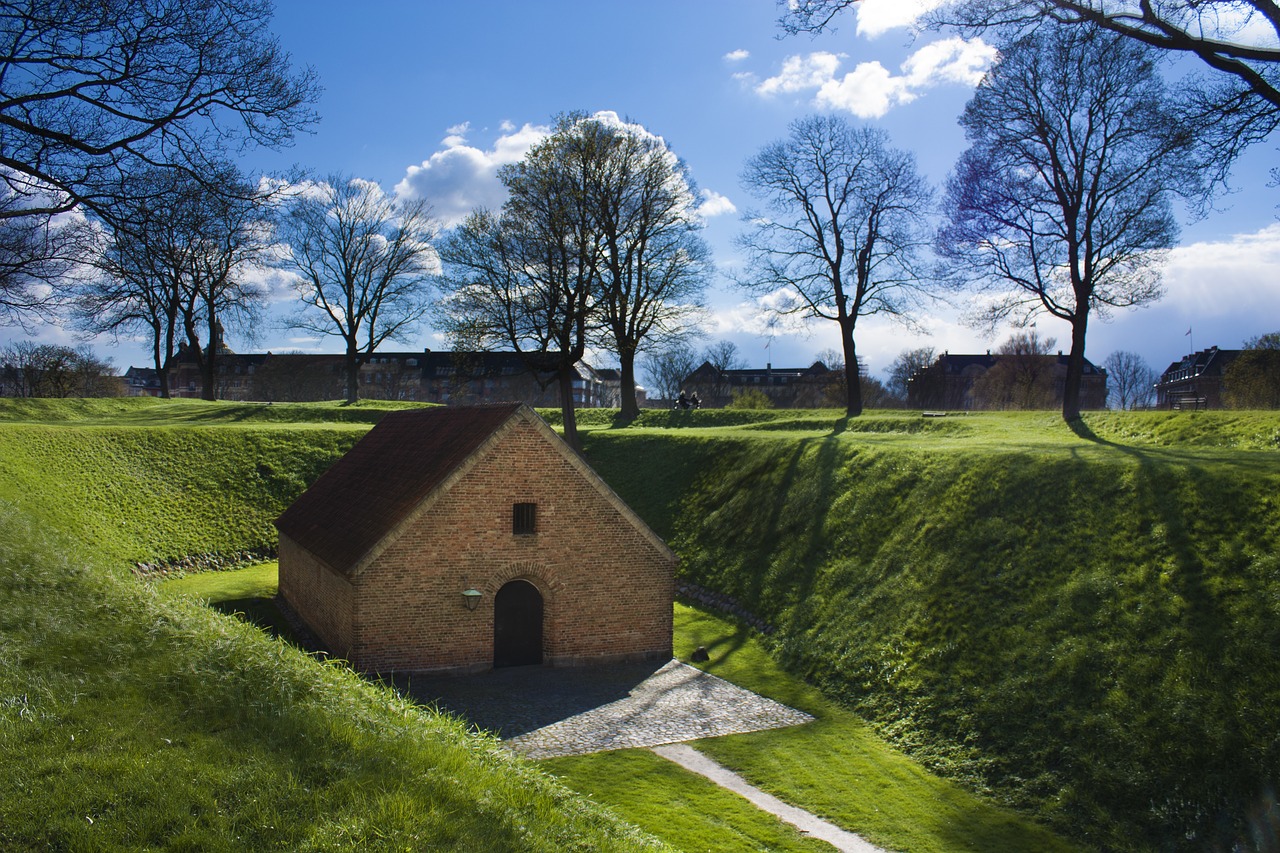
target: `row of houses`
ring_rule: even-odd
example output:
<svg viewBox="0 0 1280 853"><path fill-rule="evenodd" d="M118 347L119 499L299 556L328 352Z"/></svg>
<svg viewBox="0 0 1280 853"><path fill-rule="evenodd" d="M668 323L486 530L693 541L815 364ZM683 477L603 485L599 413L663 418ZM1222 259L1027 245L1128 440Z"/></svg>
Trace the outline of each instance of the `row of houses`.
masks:
<svg viewBox="0 0 1280 853"><path fill-rule="evenodd" d="M516 401L539 407L559 406L559 390L551 374L531 370L518 354L509 352L437 352L428 350L376 353L359 370L360 395L365 398L456 404ZM916 409L972 410L1010 408L1053 408L1061 404L1067 365L1067 355L1002 355L989 352L982 354L953 354L946 352L908 379L906 407ZM345 361L342 355L308 354L237 354L224 347L218 355L216 397L233 401L301 402L337 399L345 395ZM760 392L777 408L813 408L840 404L845 373L817 361L807 367L773 367L721 370L706 362L686 377L681 388L709 408L721 408L748 389ZM1154 388L1159 408L1219 408L1222 404L1223 374L1241 351L1211 347L1170 363ZM620 371L577 365L572 380L575 407L618 407L621 395ZM201 397L202 380L194 358L182 350L170 366L170 394L176 397ZM1087 410L1107 407L1107 372L1086 359L1081 384L1081 406ZM159 380L153 368L130 367L123 379L129 396L160 395ZM653 400L649 405L669 407L673 401ZM644 389L637 389L641 407L646 405Z"/></svg>
<svg viewBox="0 0 1280 853"><path fill-rule="evenodd" d="M559 389L550 373L532 371L516 352L436 352L425 349L418 351L374 353L359 369L359 395L366 399L384 399L461 405L497 401L521 401L533 406L560 406ZM346 363L343 355L313 354L236 353L223 346L216 359L215 397L222 400L268 402L306 402L339 399L346 394ZM585 408L619 406L621 377L616 369L596 369L581 363L575 367L572 382L574 405ZM182 349L169 366L170 396L201 398L203 381L194 357ZM130 367L124 377L129 396L160 396L160 382L155 368Z"/></svg>
<svg viewBox="0 0 1280 853"><path fill-rule="evenodd" d="M1064 354L1003 356L989 352L983 355L944 353L933 363L909 378L907 407L925 409L1044 408L1061 405L1068 359ZM1221 349L1215 346L1185 356L1169 364L1153 387L1156 409L1186 409L1223 408L1225 379L1229 366L1245 351ZM1108 391L1106 371L1086 360L1081 382L1081 407L1087 409L1101 409L1107 406Z"/></svg>
<svg viewBox="0 0 1280 853"><path fill-rule="evenodd" d="M515 352L423 351L375 353L359 368L360 397L460 405L499 402L522 402L535 407L559 407L559 390L552 374L531 370L525 361ZM307 402L338 399L346 394L346 369L343 355L311 354L237 353L223 346L217 355L215 397L222 400L266 402ZM843 381L843 371L831 370L819 361L807 367L719 370L706 362L688 376L682 386L690 394L696 393L705 407L723 407L746 388L760 390L777 408L808 408L832 405L831 387ZM621 399L621 375L618 369L593 367L581 363L575 367L572 382L575 407L619 407ZM168 375L171 397L201 398L203 378L194 358L183 348L171 363ZM129 396L160 396L160 382L155 368L130 367L124 377ZM674 403L668 400L647 401L644 388L636 387L639 405L665 407Z"/></svg>

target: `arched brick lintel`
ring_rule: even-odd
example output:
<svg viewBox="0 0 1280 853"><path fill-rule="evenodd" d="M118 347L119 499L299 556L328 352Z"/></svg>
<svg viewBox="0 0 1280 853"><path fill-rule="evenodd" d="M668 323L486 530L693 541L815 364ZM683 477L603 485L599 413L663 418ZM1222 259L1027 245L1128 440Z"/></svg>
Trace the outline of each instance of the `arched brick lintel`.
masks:
<svg viewBox="0 0 1280 853"><path fill-rule="evenodd" d="M566 586L555 569L544 564L531 561L523 561L506 565L491 577L490 584L483 590L491 599L506 584L514 580L525 580L533 584L543 597L544 606L552 606Z"/></svg>

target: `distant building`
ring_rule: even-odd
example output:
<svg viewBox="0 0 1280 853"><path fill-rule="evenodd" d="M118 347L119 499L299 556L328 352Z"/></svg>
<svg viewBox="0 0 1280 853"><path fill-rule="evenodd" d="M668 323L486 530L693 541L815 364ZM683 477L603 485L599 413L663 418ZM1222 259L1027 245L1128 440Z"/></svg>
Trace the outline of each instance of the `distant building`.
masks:
<svg viewBox="0 0 1280 853"><path fill-rule="evenodd" d="M816 408L831 404L828 394L833 385L838 386L843 379L843 371L832 370L818 360L808 367L798 368L774 368L770 363L763 369L741 369L719 370L707 361L683 380L682 390L690 394L696 393L702 406L709 408L720 408L730 403L739 393L754 389L766 395L776 408Z"/></svg>
<svg viewBox="0 0 1280 853"><path fill-rule="evenodd" d="M1060 352L1056 355L1001 355L988 352L984 354L942 354L930 365L916 372L908 381L907 407L921 409L968 410L1012 408L1053 408L1062 405L1069 356ZM1107 396L1106 372L1085 359L1081 380L1080 403L1082 409L1105 409ZM999 390L1007 393L999 395L987 376L1004 359L1006 371L1011 374ZM1019 381L1025 385L1021 398L1016 392ZM1024 406L1009 401L1018 399L1029 401Z"/></svg>
<svg viewBox="0 0 1280 853"><path fill-rule="evenodd" d="M456 404L499 402L521 402L540 407L560 406L559 386L551 373L531 370L519 354L512 352L436 352L426 349L420 351L376 352L361 365L358 376L360 398ZM218 353L215 367L217 399L266 402L303 402L342 399L346 394L346 357L333 354L240 354L223 346ZM621 395L618 371L598 371L581 363L574 368L572 386L574 405L583 408L616 406ZM169 365L170 396L200 398L204 382L194 357L184 345ZM125 378L131 394L159 395L159 382L152 368L130 368Z"/></svg>
<svg viewBox="0 0 1280 853"><path fill-rule="evenodd" d="M157 372L154 368L148 368L130 367L126 372L123 378L126 396L134 397L143 396L160 396L160 384Z"/></svg>
<svg viewBox="0 0 1280 853"><path fill-rule="evenodd" d="M1156 383L1157 407L1173 409L1222 408L1223 377L1227 367L1244 351L1240 350L1222 350L1215 346L1186 356L1170 364Z"/></svg>

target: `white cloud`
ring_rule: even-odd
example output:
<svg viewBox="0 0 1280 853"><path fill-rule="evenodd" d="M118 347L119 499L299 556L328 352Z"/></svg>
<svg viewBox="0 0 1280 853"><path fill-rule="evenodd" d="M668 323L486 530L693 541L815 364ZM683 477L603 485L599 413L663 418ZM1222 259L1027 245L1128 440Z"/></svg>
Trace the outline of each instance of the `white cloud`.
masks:
<svg viewBox="0 0 1280 853"><path fill-rule="evenodd" d="M701 189L700 194L700 202L697 209L698 216L703 219L707 219L717 216L736 213L737 209L730 199L721 194L709 189Z"/></svg>
<svg viewBox="0 0 1280 853"><path fill-rule="evenodd" d="M452 147L465 144L466 136L470 128L470 122L465 122L451 127L446 130L446 135L442 143L447 147Z"/></svg>
<svg viewBox="0 0 1280 853"><path fill-rule="evenodd" d="M956 83L969 86L977 86L998 53L995 48L979 39L968 40L953 37L927 44L908 58L902 65L909 86L919 88L946 83Z"/></svg>
<svg viewBox="0 0 1280 853"><path fill-rule="evenodd" d="M914 27L921 16L943 4L946 0L861 0L857 5L857 33L867 38L875 38L893 29Z"/></svg>
<svg viewBox="0 0 1280 853"><path fill-rule="evenodd" d="M841 56L827 52L816 52L805 56L792 56L785 60L780 74L766 79L756 87L757 93L765 96L781 93L791 93L819 87L832 79L841 62Z"/></svg>
<svg viewBox="0 0 1280 853"><path fill-rule="evenodd" d="M815 96L815 104L823 108L847 111L861 118L876 118L884 115L891 107L914 100L916 96L911 90L907 78L895 77L878 62L860 63L854 70L838 80L834 78L823 83Z"/></svg>
<svg viewBox="0 0 1280 853"><path fill-rule="evenodd" d="M971 86L977 85L997 53L994 49L979 39L949 38L927 44L912 54L900 67L902 74L895 75L877 61L860 63L850 72L837 76L843 56L826 52L786 58L779 74L764 81L754 88L757 93L765 96L814 90L814 104L821 108L847 111L861 118L878 118L894 107L914 100L925 90L941 84L956 83Z"/></svg>
<svg viewBox="0 0 1280 853"><path fill-rule="evenodd" d="M750 52L744 49L737 49L727 53L722 57L725 62L732 63L742 62L750 56Z"/></svg>
<svg viewBox="0 0 1280 853"><path fill-rule="evenodd" d="M518 128L505 120L500 127L501 134L488 150L469 145L458 131L469 132L469 124L456 125L448 130L441 149L420 164L408 167L405 176L395 187L395 195L407 198L426 198L432 207L434 214L446 228L456 225L477 207L498 208L505 199L505 191L497 177L497 171L503 165L520 161L532 146L547 136L549 130L546 126L526 124Z"/></svg>
<svg viewBox="0 0 1280 853"><path fill-rule="evenodd" d="M1180 305L1184 312L1198 317L1245 316L1269 316L1280 325L1280 308L1280 281L1274 273L1280 266L1280 222L1253 233L1236 235L1228 241L1198 242L1176 248L1170 252L1164 278L1166 293L1163 303Z"/></svg>

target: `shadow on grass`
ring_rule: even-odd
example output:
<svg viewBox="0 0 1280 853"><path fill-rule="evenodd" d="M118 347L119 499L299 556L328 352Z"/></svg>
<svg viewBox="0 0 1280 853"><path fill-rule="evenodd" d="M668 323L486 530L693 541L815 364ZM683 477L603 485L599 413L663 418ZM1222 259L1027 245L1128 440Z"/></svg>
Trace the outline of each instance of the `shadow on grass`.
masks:
<svg viewBox="0 0 1280 853"><path fill-rule="evenodd" d="M302 638L298 636L283 613L278 607L274 598L251 597L209 603L208 606L217 611L237 618L261 629L273 637L283 640L308 652L312 652Z"/></svg>

